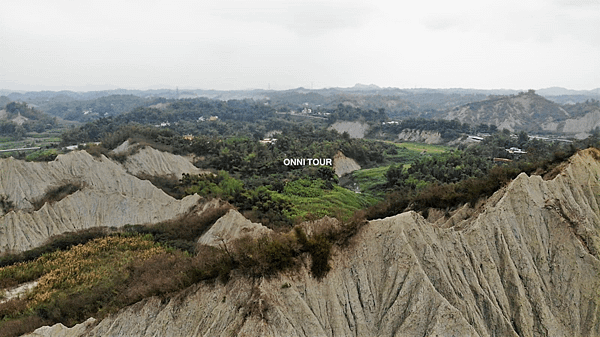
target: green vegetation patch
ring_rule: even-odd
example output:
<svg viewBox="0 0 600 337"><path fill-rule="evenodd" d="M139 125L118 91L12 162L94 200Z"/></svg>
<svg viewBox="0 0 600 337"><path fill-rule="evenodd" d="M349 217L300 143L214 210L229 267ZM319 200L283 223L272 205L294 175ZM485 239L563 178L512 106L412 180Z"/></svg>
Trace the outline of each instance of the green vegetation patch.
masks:
<svg viewBox="0 0 600 337"><path fill-rule="evenodd" d="M54 149L49 149L45 150L39 150L29 154L25 157L26 162L27 161L53 161L58 155L58 150Z"/></svg>
<svg viewBox="0 0 600 337"><path fill-rule="evenodd" d="M376 198L352 192L337 185L334 178L330 177L330 168L320 168L315 171L315 176L307 176L289 181L283 182L274 181L269 185L253 188L246 188L243 182L230 176L226 171L220 171L216 174L207 174L196 176L184 175L181 181L186 188L186 193L190 194L197 193L203 196L217 198L231 202L235 206L251 220L273 228L284 227L290 227L293 223L308 219L319 218L326 215L343 219L348 219L355 211L366 208L379 200Z"/></svg>
<svg viewBox="0 0 600 337"><path fill-rule="evenodd" d="M185 184L189 184L193 185L186 190L187 194L192 194L196 193L203 196L207 196L231 201L237 197L242 193L244 183L232 177L225 171L220 170L217 174L205 174L194 177L186 175L181 179Z"/></svg>
<svg viewBox="0 0 600 337"><path fill-rule="evenodd" d="M385 142L396 146L394 149L385 151L386 162L396 164L394 165L386 165L373 168L369 168L356 171L351 174L351 180L358 184L362 192L381 200L383 199L389 186L388 183L387 173L391 167L407 170L413 163L421 161L430 157L442 155L455 149L445 146L407 142L399 143Z"/></svg>
<svg viewBox="0 0 600 337"><path fill-rule="evenodd" d="M447 146L439 145L435 145L422 143L406 142L402 142L400 143L394 143L397 147L404 148L408 149L408 150L421 153L421 152L426 151L426 153L442 153L454 149Z"/></svg>
<svg viewBox="0 0 600 337"><path fill-rule="evenodd" d="M511 181L520 173L541 175L545 179L553 179L560 171L559 166L577 151L576 147L570 145L568 150L555 152L549 159L545 156L532 156L526 160L512 162L507 165L492 165L483 158L475 157L472 152L463 152L459 151L434 157L424 159L414 164L408 169L401 167L390 167L386 175L391 191L383 202L370 208L367 212L367 219L380 218L397 214L409 210L421 211L426 217L431 207L448 211L468 203L472 205L482 198L488 197Z"/></svg>
<svg viewBox="0 0 600 337"><path fill-rule="evenodd" d="M387 182L386 178L386 174L390 166L389 165L375 168L367 169L360 170L353 172L351 176L353 181L359 184L361 191L370 193L376 197L384 197L384 189Z"/></svg>
<svg viewBox="0 0 600 337"><path fill-rule="evenodd" d="M319 218L326 216L336 217L342 220L346 220L351 217L353 213L375 203L378 199L356 193L336 185L326 188L326 182L320 179L309 180L307 179L299 179L285 185L283 193L273 192L272 196L275 201L282 201L291 205L290 209L286 210L285 214L291 219L297 221L305 219Z"/></svg>

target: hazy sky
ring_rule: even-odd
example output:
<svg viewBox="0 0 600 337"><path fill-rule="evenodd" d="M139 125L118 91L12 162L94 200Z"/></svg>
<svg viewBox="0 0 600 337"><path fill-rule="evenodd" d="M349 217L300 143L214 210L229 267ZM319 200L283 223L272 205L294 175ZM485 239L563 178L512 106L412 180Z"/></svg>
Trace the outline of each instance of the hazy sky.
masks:
<svg viewBox="0 0 600 337"><path fill-rule="evenodd" d="M321 0L317 1L248 0L238 1L119 1L56 0L50 1L2 0L0 7L0 88L30 90L51 89L157 88L240 89L257 88L288 89L302 86L306 88L348 87L358 83L392 87L539 89L554 86L576 89L600 88L600 0L400 1Z"/></svg>

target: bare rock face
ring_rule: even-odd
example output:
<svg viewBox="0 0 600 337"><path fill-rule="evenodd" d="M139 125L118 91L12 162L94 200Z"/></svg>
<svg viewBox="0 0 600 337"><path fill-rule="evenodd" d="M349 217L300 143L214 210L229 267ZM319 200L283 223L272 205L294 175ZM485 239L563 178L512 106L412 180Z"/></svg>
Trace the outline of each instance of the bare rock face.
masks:
<svg viewBox="0 0 600 337"><path fill-rule="evenodd" d="M483 101L474 102L449 110L443 119L452 120L456 119L463 123L468 123L473 125L477 125L481 123L488 123L495 124L499 130L506 128L512 131L526 130L527 131L561 131L556 129L559 125L558 121L563 121L571 118L570 114L558 104L550 101L532 91L509 96L491 97Z"/></svg>
<svg viewBox="0 0 600 337"><path fill-rule="evenodd" d="M565 133L571 133L573 134L582 133L586 135L586 137L590 134L587 134L596 128L596 127L600 127L600 110L596 110L591 112L590 112L579 118L575 119L570 119L566 120L562 131Z"/></svg>
<svg viewBox="0 0 600 337"><path fill-rule="evenodd" d="M334 251L331 271L321 280L313 278L307 268L268 279L251 279L235 274L228 283L201 283L189 288L166 302L158 298L149 298L101 321L89 331L72 336L424 336L600 336L600 150L587 150L575 155L556 178L546 181L537 176L520 175L508 186L490 199L479 214L464 220L454 219L450 227L432 223L413 211L371 222L361 229L348 248Z"/></svg>
<svg viewBox="0 0 600 337"><path fill-rule="evenodd" d="M45 163L19 161L11 158L0 160L0 194L6 195L15 205L16 210L0 217L0 251L23 251L40 245L50 236L66 232L101 226L122 226L126 224L154 223L170 219L186 212L199 201L200 197L196 195L186 197L182 200L175 200L147 181L141 180L127 173L122 166L104 157L95 158L84 151L77 151L59 156L54 161ZM79 182L85 187L55 203L46 203L40 210L32 211L32 201L42 197L50 187L59 186L67 182Z"/></svg>
<svg viewBox="0 0 600 337"><path fill-rule="evenodd" d="M370 126L366 123L359 122L343 121L338 121L331 125L328 129L330 130L334 129L341 134L342 133L347 132L351 138L363 138Z"/></svg>
<svg viewBox="0 0 600 337"><path fill-rule="evenodd" d="M221 247L224 243L226 245L234 240L246 236L250 236L256 238L270 234L272 230L258 223L254 223L247 219L241 214L235 210L231 209L222 217L205 233L197 240L199 244Z"/></svg>
<svg viewBox="0 0 600 337"><path fill-rule="evenodd" d="M337 176L340 177L344 175L352 172L361 169L361 167L354 159L346 157L342 152L338 151L338 153L334 156L333 161L333 167Z"/></svg>
<svg viewBox="0 0 600 337"><path fill-rule="evenodd" d="M36 281L33 281L20 284L11 288L6 289L0 297L0 303L3 303L15 298L20 298L24 297L28 292L37 286L38 282Z"/></svg>
<svg viewBox="0 0 600 337"><path fill-rule="evenodd" d="M429 144L439 144L444 143L440 133L436 131L421 130L409 129L404 129L398 136L399 141L400 140L414 142L419 142Z"/></svg>
<svg viewBox="0 0 600 337"><path fill-rule="evenodd" d="M208 172L195 167L189 160L184 157L165 152L160 151L150 147L144 147L134 154L128 157L124 164L125 169L130 173L137 176L141 174L145 174L153 176L175 175L179 180L184 173L189 174L200 174Z"/></svg>
<svg viewBox="0 0 600 337"><path fill-rule="evenodd" d="M60 323L54 325L50 327L46 326L36 329L33 333L29 334L23 335L23 337L65 337L78 336L86 332L96 321L94 318L90 318L84 322L69 328Z"/></svg>

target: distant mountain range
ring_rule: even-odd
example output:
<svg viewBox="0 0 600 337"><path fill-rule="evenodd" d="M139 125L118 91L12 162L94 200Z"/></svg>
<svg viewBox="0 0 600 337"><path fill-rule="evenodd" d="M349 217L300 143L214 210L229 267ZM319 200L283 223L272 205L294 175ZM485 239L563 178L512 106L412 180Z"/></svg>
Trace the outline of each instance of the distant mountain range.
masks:
<svg viewBox="0 0 600 337"><path fill-rule="evenodd" d="M506 128L513 131L523 130L538 133L561 133L583 137L593 129L600 126L600 110L598 103L600 88L591 90L573 90L556 87L522 92L508 89L489 90L456 88L446 89L416 88L412 89L382 88L376 85L357 84L353 87L316 89L299 88L288 90L242 90L232 91L189 89L174 90L168 89L134 90L120 89L85 92L63 91L15 92L8 90L0 90L0 102L22 101L52 115L70 120L87 121L102 117L119 115L137 106L148 106L172 99L188 99L205 98L222 100L243 99L253 99L277 109L301 110L305 108L332 109L340 105L373 110L384 109L391 120L411 118L442 119L456 119L464 123L475 124L495 124L499 129Z"/></svg>
<svg viewBox="0 0 600 337"><path fill-rule="evenodd" d="M337 87L318 89L307 89L302 87L288 90L267 90L261 89L237 90L183 89L179 90L154 86L150 89L137 90L131 89L109 89L89 91L74 91L70 90L52 91L47 90L41 91L25 91L5 89L0 89L0 96L6 96L12 99L21 99L26 100L46 98L50 98L61 95L77 99L90 99L113 95L133 95L141 97L155 97L176 98L177 94L184 95L192 94L202 97L224 99L262 98L280 94L293 93L315 93L325 96L329 96L341 93L372 94L391 96L406 96L419 94L468 95L510 95L519 93L524 90L508 89L485 89L451 88L446 89L432 88L407 88L403 89L389 87L383 88L373 84L366 85L359 83L352 87L344 88ZM538 94L545 97L556 96L586 96L597 99L600 94L600 88L589 90L575 90L558 87L552 87L535 90ZM107 88L112 86L102 86Z"/></svg>
<svg viewBox="0 0 600 337"><path fill-rule="evenodd" d="M537 93L543 96L552 96L573 95L596 96L600 95L600 88L589 90L573 90L560 87L552 87L548 88L536 90Z"/></svg>

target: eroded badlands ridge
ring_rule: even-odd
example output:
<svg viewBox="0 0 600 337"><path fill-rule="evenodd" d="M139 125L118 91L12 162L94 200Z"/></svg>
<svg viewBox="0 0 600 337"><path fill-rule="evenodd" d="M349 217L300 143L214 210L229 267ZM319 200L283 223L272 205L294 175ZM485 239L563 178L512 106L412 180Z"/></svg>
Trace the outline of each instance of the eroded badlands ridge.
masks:
<svg viewBox="0 0 600 337"><path fill-rule="evenodd" d="M128 173L123 166L104 157L95 158L84 151L77 151L59 156L53 162L25 162L11 158L0 160L0 195L6 195L15 204L15 211L0 216L0 252L9 251L23 251L40 245L50 236L66 232L101 226L113 226L117 227L129 224L153 223L169 219L186 212L201 198L197 195L189 196L179 201L169 196L148 181L141 180ZM84 188L55 203L47 204L37 211L32 211L32 202L38 198L42 197L49 188L59 186L67 182L83 183ZM146 158L147 167L153 162L158 168L148 167L149 172L159 171L162 163L154 158Z"/></svg>
<svg viewBox="0 0 600 337"><path fill-rule="evenodd" d="M600 272L599 249L600 151L586 150L575 155L556 178L547 182L536 176L520 175L507 187L492 197L479 215L447 227L430 223L418 214L410 212L371 222L361 230L350 247L335 253L330 273L321 280L313 279L307 269L269 279L251 279L234 275L227 284L197 284L166 302L158 298L147 299L99 322L78 330L59 329L64 336L383 336L600 336Z"/></svg>

